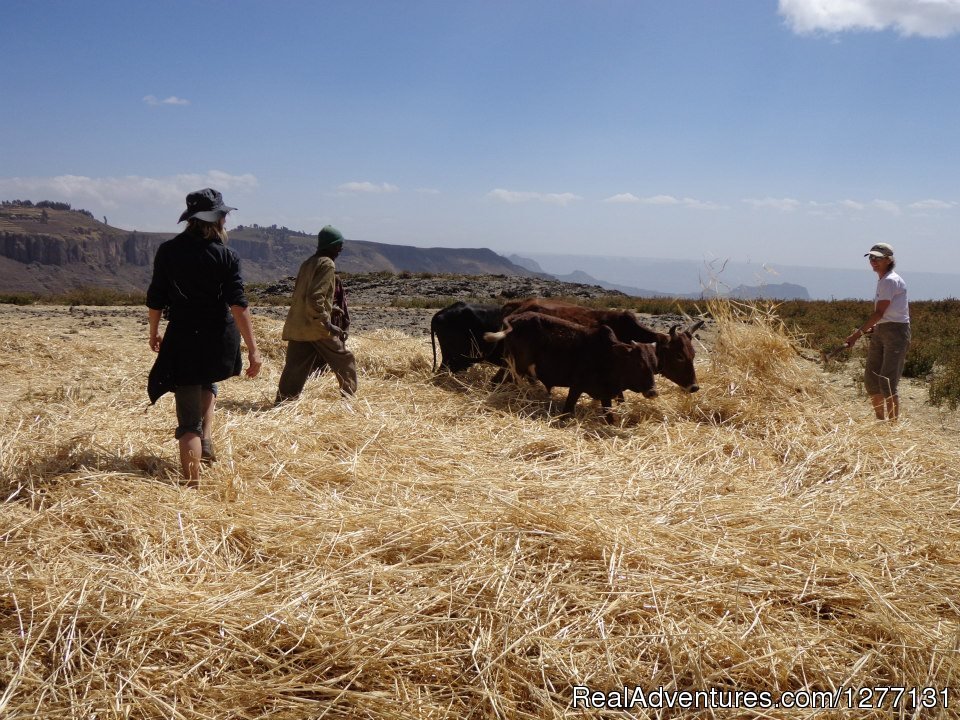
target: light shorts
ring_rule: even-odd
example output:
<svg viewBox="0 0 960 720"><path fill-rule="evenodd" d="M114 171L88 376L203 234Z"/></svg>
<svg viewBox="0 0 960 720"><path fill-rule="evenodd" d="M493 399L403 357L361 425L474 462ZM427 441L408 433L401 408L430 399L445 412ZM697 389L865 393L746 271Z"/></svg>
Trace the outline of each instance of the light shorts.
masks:
<svg viewBox="0 0 960 720"><path fill-rule="evenodd" d="M871 337L867 356L864 380L866 390L869 395L881 395L889 397L897 394L898 384L903 371L905 360L911 337L910 323L883 322L877 324Z"/></svg>

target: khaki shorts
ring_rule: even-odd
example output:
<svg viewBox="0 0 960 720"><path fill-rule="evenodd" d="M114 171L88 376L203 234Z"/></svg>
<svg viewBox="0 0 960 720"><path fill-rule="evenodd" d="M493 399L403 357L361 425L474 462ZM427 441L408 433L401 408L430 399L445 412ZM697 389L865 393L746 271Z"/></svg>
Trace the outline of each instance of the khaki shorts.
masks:
<svg viewBox="0 0 960 720"><path fill-rule="evenodd" d="M903 371L906 354L910 344L911 337L910 324L887 322L877 324L871 337L867 357L864 381L867 393L871 395L881 395L889 397L897 394L898 384Z"/></svg>

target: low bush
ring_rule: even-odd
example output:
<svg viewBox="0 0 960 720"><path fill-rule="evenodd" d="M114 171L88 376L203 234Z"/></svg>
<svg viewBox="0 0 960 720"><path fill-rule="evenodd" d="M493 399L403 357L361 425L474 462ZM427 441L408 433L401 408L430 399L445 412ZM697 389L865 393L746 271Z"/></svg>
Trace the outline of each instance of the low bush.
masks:
<svg viewBox="0 0 960 720"><path fill-rule="evenodd" d="M43 298L44 304L67 305L103 306L122 306L145 305L146 295L142 292L129 292L108 288L92 286L82 286L63 293Z"/></svg>
<svg viewBox="0 0 960 720"><path fill-rule="evenodd" d="M929 388L929 400L935 405L947 405L951 410L955 410L960 404L960 355L953 355L933 373Z"/></svg>
<svg viewBox="0 0 960 720"><path fill-rule="evenodd" d="M485 304L491 303L491 298L465 297L441 296L430 297L416 296L414 297L397 297L390 300L389 306L394 308L415 309L441 309L459 301L470 303Z"/></svg>
<svg viewBox="0 0 960 720"><path fill-rule="evenodd" d="M32 293L27 293L9 292L7 293L0 293L0 304L8 304L24 306L25 305L31 305L37 302L38 296Z"/></svg>

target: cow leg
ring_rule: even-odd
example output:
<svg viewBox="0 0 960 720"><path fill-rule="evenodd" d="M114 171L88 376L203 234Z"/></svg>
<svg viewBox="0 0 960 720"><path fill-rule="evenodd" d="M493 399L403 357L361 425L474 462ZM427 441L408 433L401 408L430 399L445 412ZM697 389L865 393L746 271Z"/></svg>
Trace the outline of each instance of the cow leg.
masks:
<svg viewBox="0 0 960 720"><path fill-rule="evenodd" d="M579 398L583 391L575 387L571 387L568 393L568 395L563 408L563 415L573 417L574 409Z"/></svg>
<svg viewBox="0 0 960 720"><path fill-rule="evenodd" d="M507 378L507 367L500 367L491 380L492 385L499 385L504 383Z"/></svg>
<svg viewBox="0 0 960 720"><path fill-rule="evenodd" d="M612 406L612 400L609 396L601 399L601 406L603 410L605 419L608 424L613 424L614 419L611 408ZM622 393L620 394L621 398L622 398Z"/></svg>

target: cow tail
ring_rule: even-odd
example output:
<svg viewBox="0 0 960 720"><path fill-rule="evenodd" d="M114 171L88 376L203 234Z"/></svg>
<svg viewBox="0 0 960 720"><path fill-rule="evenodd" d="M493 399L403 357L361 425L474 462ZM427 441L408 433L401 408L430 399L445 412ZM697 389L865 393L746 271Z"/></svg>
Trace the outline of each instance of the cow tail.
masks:
<svg viewBox="0 0 960 720"><path fill-rule="evenodd" d="M431 321L431 341L433 356L433 372L436 372L437 368L437 357L435 339L435 329Z"/></svg>
<svg viewBox="0 0 960 720"><path fill-rule="evenodd" d="M503 320L504 329L498 332L488 332L484 334L483 339L487 342L494 343L502 341L512 330L511 326L508 319Z"/></svg>

